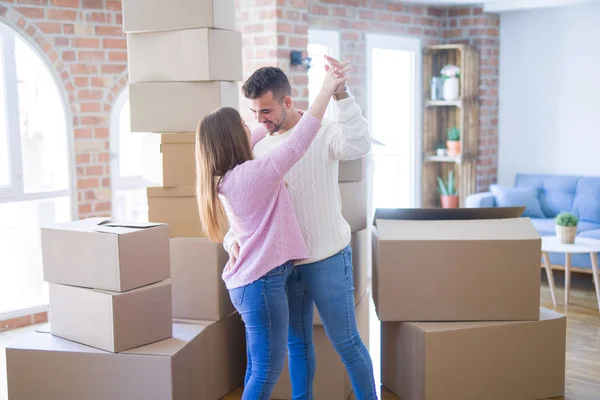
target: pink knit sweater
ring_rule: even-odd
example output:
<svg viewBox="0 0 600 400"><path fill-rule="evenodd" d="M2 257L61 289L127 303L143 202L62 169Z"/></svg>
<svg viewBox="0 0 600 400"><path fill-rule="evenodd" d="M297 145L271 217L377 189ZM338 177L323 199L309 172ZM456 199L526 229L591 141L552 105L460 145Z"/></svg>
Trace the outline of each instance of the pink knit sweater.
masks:
<svg viewBox="0 0 600 400"><path fill-rule="evenodd" d="M320 121L308 113L305 113L294 129L286 142L262 158L251 160L237 166L225 174L219 186L219 195L232 228L236 231L240 249L239 257L232 269L223 271L222 277L228 289L247 285L255 281L276 267L290 260L300 260L308 258L308 251L283 179L288 170L304 155L321 127ZM253 146L258 139L253 135Z"/></svg>

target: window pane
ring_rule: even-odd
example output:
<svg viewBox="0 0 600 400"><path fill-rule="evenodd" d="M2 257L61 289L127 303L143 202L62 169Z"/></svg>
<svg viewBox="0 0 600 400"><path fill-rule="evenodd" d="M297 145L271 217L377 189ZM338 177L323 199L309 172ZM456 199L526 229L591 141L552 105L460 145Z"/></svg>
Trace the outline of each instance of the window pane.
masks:
<svg viewBox="0 0 600 400"><path fill-rule="evenodd" d="M119 122L119 171L121 177L134 177L143 175L144 165L144 133L130 133L130 111L129 102L127 101L120 111Z"/></svg>
<svg viewBox="0 0 600 400"><path fill-rule="evenodd" d="M40 235L40 225L56 222L62 222L70 220L71 216L69 196L60 198L0 204L0 243L2 243L2 261L0 265L0 313L9 312L47 304L48 300L47 284L43 280Z"/></svg>
<svg viewBox="0 0 600 400"><path fill-rule="evenodd" d="M326 63L324 57L325 54L329 54L330 50L329 46L318 44L308 44L308 55L311 59L311 67L308 72L309 88L309 105L312 105L322 86L323 80L325 76L325 70L324 68ZM329 106L325 115L332 118L332 107Z"/></svg>
<svg viewBox="0 0 600 400"><path fill-rule="evenodd" d="M4 56L3 41L0 36L0 187L4 187L10 185L10 170L8 146L9 145L6 114L5 91L6 93L3 65L4 66L3 54Z"/></svg>
<svg viewBox="0 0 600 400"><path fill-rule="evenodd" d="M65 117L62 100L55 82L41 59L28 44L18 37L15 37L15 53L18 83L20 128L22 152L24 187L26 193L64 190L69 188L68 157L67 135Z"/></svg>
<svg viewBox="0 0 600 400"><path fill-rule="evenodd" d="M148 208L146 190L147 189L143 188L142 189L120 190L113 192L113 216L119 220L133 222L148 222Z"/></svg>

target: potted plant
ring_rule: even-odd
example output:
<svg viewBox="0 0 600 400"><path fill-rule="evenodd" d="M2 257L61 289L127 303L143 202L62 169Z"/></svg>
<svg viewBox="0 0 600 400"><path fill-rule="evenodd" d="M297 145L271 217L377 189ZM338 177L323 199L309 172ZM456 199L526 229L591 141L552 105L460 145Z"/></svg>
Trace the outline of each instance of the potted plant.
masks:
<svg viewBox="0 0 600 400"><path fill-rule="evenodd" d="M443 96L444 100L449 101L457 100L460 94L459 92L459 88L460 68L454 65L448 64L442 68L441 73L443 80Z"/></svg>
<svg viewBox="0 0 600 400"><path fill-rule="evenodd" d="M577 234L578 217L571 213L567 212L563 212L558 214L555 220L556 235L561 243L569 244L573 244L575 242L576 232Z"/></svg>
<svg viewBox="0 0 600 400"><path fill-rule="evenodd" d="M453 171L448 171L448 179L446 183L444 183L441 177L437 177L438 186L438 190L441 196L441 200L442 208L458 208L458 194L456 190L454 180Z"/></svg>
<svg viewBox="0 0 600 400"><path fill-rule="evenodd" d="M448 150L447 152L449 156L456 156L460 155L461 151L460 134L460 130L456 127L452 127L454 128L449 128L448 133L448 139L446 145Z"/></svg>

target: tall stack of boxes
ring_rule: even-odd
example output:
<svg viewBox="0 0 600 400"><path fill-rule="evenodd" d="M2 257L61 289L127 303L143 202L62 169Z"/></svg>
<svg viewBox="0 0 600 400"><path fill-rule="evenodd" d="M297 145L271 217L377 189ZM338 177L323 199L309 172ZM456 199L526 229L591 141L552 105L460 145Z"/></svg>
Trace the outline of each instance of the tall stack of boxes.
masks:
<svg viewBox="0 0 600 400"><path fill-rule="evenodd" d="M359 159L348 161L341 161L339 165L338 179L342 203L342 214L351 227L351 240L355 307L356 321L360 336L366 346L369 347L369 311L368 276L371 266L370 259L370 228L367 224L371 196L368 186L372 179L368 168L371 155ZM313 384L313 391L315 399L347 400L352 391L352 386L347 372L338 354L334 349L325 332L321 318L315 305L313 317L313 342L316 360L316 372ZM292 391L287 358L284 368L272 393L272 399L285 400L292 399L291 395Z"/></svg>
<svg viewBox="0 0 600 400"><path fill-rule="evenodd" d="M11 400L47 398L53 400L98 399L218 399L241 385L245 368L244 355L245 350L243 325L238 315L232 314L218 322L206 322L195 324L173 323L172 312L168 226L160 223L123 223L104 218L92 218L42 227L41 236L44 278L49 284L49 303L50 329L43 328L6 349L7 359L8 393Z"/></svg>
<svg viewBox="0 0 600 400"><path fill-rule="evenodd" d="M152 132L161 136L160 145L161 165L149 179L158 186L147 188L149 220L168 223L171 248L171 267L173 291L173 317L177 320L198 320L219 321L235 311L221 277L221 271L229 258L221 245L210 242L205 236L199 216L195 193L196 176L195 153L195 133L199 122L203 116L222 106L238 107L238 82L242 80L242 50L241 33L235 30L235 9L233 0L179 0L169 3L168 14L161 0L123 0L123 23L128 45L131 132Z"/></svg>
<svg viewBox="0 0 600 400"><path fill-rule="evenodd" d="M373 231L373 296L378 316L381 321L381 367L382 385L404 400L515 399L530 400L563 396L565 379L566 321L564 316L540 306L540 278L541 238L528 218L520 218L524 208L496 208L492 209L377 209Z"/></svg>

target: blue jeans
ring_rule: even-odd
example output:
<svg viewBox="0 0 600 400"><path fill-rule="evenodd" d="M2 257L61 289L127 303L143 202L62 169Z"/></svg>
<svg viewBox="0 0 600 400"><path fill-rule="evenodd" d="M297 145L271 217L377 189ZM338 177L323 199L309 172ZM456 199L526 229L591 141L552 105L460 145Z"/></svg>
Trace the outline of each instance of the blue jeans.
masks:
<svg viewBox="0 0 600 400"><path fill-rule="evenodd" d="M272 270L256 281L245 286L229 290L230 297L235 307L240 314L245 324L247 349L247 366L242 399L255 400L269 399L274 386L279 377L284 366L286 353L286 339L288 334L289 316L289 310L286 289L286 284L293 268L292 262L288 262Z"/></svg>
<svg viewBox="0 0 600 400"><path fill-rule="evenodd" d="M322 320L325 331L334 348L340 356L349 374L355 395L358 400L377 399L371 358L358 333L355 316L354 290L351 247L348 246L340 252L326 259L313 263L294 267L292 274L288 282L288 297L290 312L290 327L288 337L289 364L293 399L313 399L312 385L316 367L313 343L313 301L316 306Z"/></svg>

